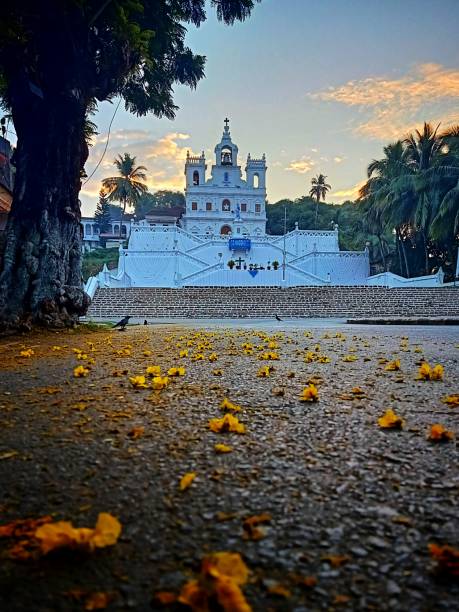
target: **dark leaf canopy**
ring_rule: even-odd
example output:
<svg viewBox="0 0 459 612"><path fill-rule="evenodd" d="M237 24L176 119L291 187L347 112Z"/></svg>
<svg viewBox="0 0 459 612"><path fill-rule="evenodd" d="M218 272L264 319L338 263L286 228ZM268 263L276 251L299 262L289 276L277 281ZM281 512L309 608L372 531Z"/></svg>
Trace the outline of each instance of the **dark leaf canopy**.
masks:
<svg viewBox="0 0 459 612"><path fill-rule="evenodd" d="M185 43L187 24L198 26L206 19L206 0L3 0L0 4L0 94L5 108L13 107L18 90L37 92L45 100L50 96L65 95L87 104L94 100L100 101L122 96L129 111L141 115L151 112L159 116L173 117L176 109L173 100L173 88L175 84L183 84L194 88L204 75L205 56L195 54ZM258 0L212 0L210 4L217 12L217 18L227 24L247 19Z"/></svg>

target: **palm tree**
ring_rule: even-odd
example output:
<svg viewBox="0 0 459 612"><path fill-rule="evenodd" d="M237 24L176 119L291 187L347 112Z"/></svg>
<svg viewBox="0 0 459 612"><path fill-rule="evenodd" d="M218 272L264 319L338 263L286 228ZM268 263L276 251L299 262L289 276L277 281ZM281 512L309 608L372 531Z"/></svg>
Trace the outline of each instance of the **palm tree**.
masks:
<svg viewBox="0 0 459 612"><path fill-rule="evenodd" d="M318 177L313 177L311 181L312 186L309 192L310 197L316 197L315 222L315 229L317 229L317 225L318 205L321 199L325 200L327 192L331 189L331 186L325 182L327 177L320 173L316 176Z"/></svg>
<svg viewBox="0 0 459 612"><path fill-rule="evenodd" d="M147 192L147 185L142 181L146 181L146 166L135 166L136 161L136 157L126 153L124 155L120 155L114 160L114 164L118 170L120 176L111 177L107 178L102 181L102 185L106 189L109 201L119 201L123 206L120 221L119 234L121 238L122 232L122 223L127 205L132 206L136 203L141 196Z"/></svg>

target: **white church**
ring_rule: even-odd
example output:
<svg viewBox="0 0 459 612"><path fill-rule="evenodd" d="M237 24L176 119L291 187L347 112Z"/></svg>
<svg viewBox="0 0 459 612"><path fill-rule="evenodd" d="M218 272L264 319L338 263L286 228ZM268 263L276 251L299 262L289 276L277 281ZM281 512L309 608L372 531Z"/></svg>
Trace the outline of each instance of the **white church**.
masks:
<svg viewBox="0 0 459 612"><path fill-rule="evenodd" d="M416 285L434 286L443 282L439 275L407 280L387 272L370 278L369 252L340 251L337 224L329 231L300 229L296 222L294 230L279 236L266 235L266 155L257 158L247 157L243 175L238 158L238 148L231 138L228 119L225 119L221 141L215 146L215 159L209 173L204 152L199 156L187 155L185 165L185 180L186 210L182 215L150 216L145 220L131 223L127 249L120 246L118 268L114 270L103 269L97 276L90 278L86 285L86 291L92 296L99 287L163 287L178 288L188 286L288 286L369 285L403 286L416 280Z"/></svg>

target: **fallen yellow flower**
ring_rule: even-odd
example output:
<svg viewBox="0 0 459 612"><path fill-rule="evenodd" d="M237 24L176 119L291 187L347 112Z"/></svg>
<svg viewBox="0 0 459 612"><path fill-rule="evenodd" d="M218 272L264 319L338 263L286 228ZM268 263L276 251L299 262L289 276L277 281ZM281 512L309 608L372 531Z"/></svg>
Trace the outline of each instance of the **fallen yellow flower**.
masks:
<svg viewBox="0 0 459 612"><path fill-rule="evenodd" d="M169 382L169 378L167 377L166 377L157 376L153 378L152 383L152 388L156 390L160 390L166 388Z"/></svg>
<svg viewBox="0 0 459 612"><path fill-rule="evenodd" d="M459 394L451 394L453 395L449 395L442 399L443 402L451 406L456 407L454 406L459 406Z"/></svg>
<svg viewBox="0 0 459 612"><path fill-rule="evenodd" d="M216 433L231 432L238 433L242 434L245 433L245 426L239 422L238 418L227 412L222 418L214 418L209 420L208 425L211 430Z"/></svg>
<svg viewBox="0 0 459 612"><path fill-rule="evenodd" d="M182 358L188 357L189 352L188 349L184 349L179 352L179 357Z"/></svg>
<svg viewBox="0 0 459 612"><path fill-rule="evenodd" d="M257 372L257 377L267 377L269 376L272 369L270 366L261 366Z"/></svg>
<svg viewBox="0 0 459 612"><path fill-rule="evenodd" d="M74 377L84 377L88 375L89 371L89 369L81 365L80 365L76 367L75 367L73 371Z"/></svg>
<svg viewBox="0 0 459 612"><path fill-rule="evenodd" d="M431 426L430 431L428 436L428 440L438 442L447 441L452 440L454 436L453 432L446 429L443 425L439 424L435 424Z"/></svg>
<svg viewBox="0 0 459 612"><path fill-rule="evenodd" d="M378 423L381 428L402 429L404 424L404 420L400 417L396 415L392 409L388 409L383 416L378 419Z"/></svg>
<svg viewBox="0 0 459 612"><path fill-rule="evenodd" d="M227 398L225 397L220 404L220 408L223 410L229 410L235 412L240 411L241 407L232 402Z"/></svg>
<svg viewBox="0 0 459 612"><path fill-rule="evenodd" d="M214 449L217 453L227 453L232 452L233 448L231 446L223 444L215 444Z"/></svg>
<svg viewBox="0 0 459 612"><path fill-rule="evenodd" d="M344 357L343 357L342 361L345 362L352 362L358 360L358 357L355 355L348 355Z"/></svg>
<svg viewBox="0 0 459 612"><path fill-rule="evenodd" d="M216 376L221 376L223 375L223 371L220 369L213 369L212 372L213 375Z"/></svg>
<svg viewBox="0 0 459 612"><path fill-rule="evenodd" d="M129 378L132 386L137 389L143 389L148 388L148 384L147 384L145 376L141 375L130 377Z"/></svg>
<svg viewBox="0 0 459 612"><path fill-rule="evenodd" d="M442 367L439 363L432 368L427 362L423 362L418 371L418 376L415 378L418 380L443 380L444 370L443 365Z"/></svg>
<svg viewBox="0 0 459 612"><path fill-rule="evenodd" d="M196 478L197 474L196 472L189 472L184 475L181 479L179 485L180 490L183 491L189 488L194 480Z"/></svg>
<svg viewBox="0 0 459 612"><path fill-rule="evenodd" d="M160 376L161 374L161 370L160 366L156 365L151 365L153 366L147 366L146 370L146 374L149 376Z"/></svg>
<svg viewBox="0 0 459 612"><path fill-rule="evenodd" d="M208 360L212 362L217 360L218 359L218 355L214 352L209 355Z"/></svg>
<svg viewBox="0 0 459 612"><path fill-rule="evenodd" d="M186 372L185 367L181 366L177 367L172 367L167 371L168 376L184 376Z"/></svg>
<svg viewBox="0 0 459 612"><path fill-rule="evenodd" d="M30 357L35 354L33 349L27 349L25 350L20 351L19 355L22 357Z"/></svg>
<svg viewBox="0 0 459 612"><path fill-rule="evenodd" d="M310 402L314 402L318 401L319 398L318 391L315 385L311 383L309 386L304 388L300 396L300 401L304 402L308 401Z"/></svg>
<svg viewBox="0 0 459 612"><path fill-rule="evenodd" d="M397 371L401 369L401 365L400 360L397 359L390 362L386 365L384 369L387 371Z"/></svg>
<svg viewBox="0 0 459 612"><path fill-rule="evenodd" d="M260 355L259 358L261 360L279 360L279 357L277 353L273 351L268 351L270 352L265 352Z"/></svg>
<svg viewBox="0 0 459 612"><path fill-rule="evenodd" d="M120 522L114 517L108 513L99 513L95 528L74 528L71 522L63 521L52 523L48 523L39 527L35 532L35 538L39 540L42 552L46 554L52 550L60 548L79 548L92 551L96 548L101 548L113 545L117 542L122 528Z"/></svg>

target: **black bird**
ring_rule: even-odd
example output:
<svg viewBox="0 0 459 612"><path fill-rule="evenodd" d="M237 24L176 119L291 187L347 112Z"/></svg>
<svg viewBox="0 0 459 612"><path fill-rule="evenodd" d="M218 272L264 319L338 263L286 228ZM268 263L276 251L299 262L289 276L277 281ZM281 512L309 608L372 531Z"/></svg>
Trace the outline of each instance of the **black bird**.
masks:
<svg viewBox="0 0 459 612"><path fill-rule="evenodd" d="M120 331L124 331L128 323L131 316L126 316L113 326L113 328L115 328L119 327L120 329Z"/></svg>
<svg viewBox="0 0 459 612"><path fill-rule="evenodd" d="M145 326L148 325L148 322L145 318L144 323Z"/></svg>
<svg viewBox="0 0 459 612"><path fill-rule="evenodd" d="M282 321L282 320L276 313L275 317L277 321Z"/></svg>

